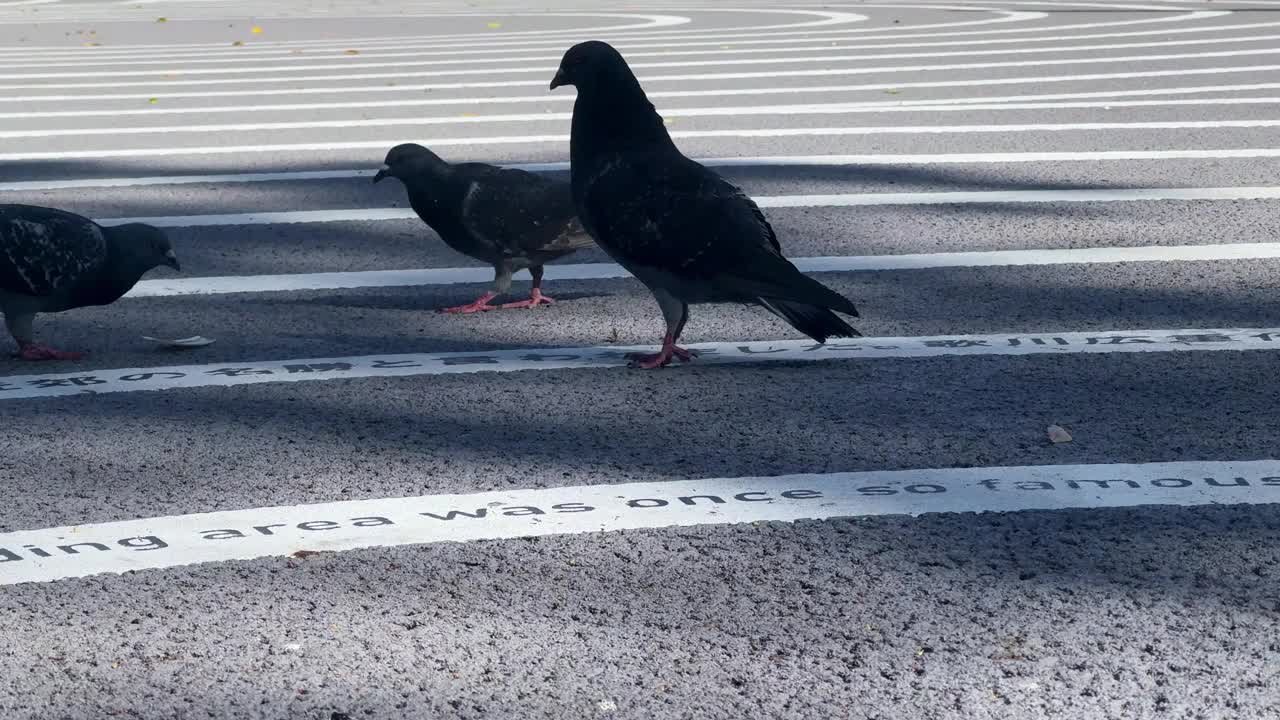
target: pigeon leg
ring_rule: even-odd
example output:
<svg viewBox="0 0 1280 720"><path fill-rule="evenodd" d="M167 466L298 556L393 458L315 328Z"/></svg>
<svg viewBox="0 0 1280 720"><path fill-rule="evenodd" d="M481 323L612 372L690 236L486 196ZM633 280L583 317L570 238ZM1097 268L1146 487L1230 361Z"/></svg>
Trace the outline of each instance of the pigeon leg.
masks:
<svg viewBox="0 0 1280 720"><path fill-rule="evenodd" d="M490 290L472 303L443 309L439 312L451 314L469 314L499 309L499 306L490 305L489 301L505 292L509 289L511 278L511 268L505 263L495 264L495 280Z"/></svg>
<svg viewBox="0 0 1280 720"><path fill-rule="evenodd" d="M469 314L497 309L500 306L490 305L489 301L496 297L496 293L491 292L487 292L472 303L452 307L444 308L439 312L450 314Z"/></svg>
<svg viewBox="0 0 1280 720"><path fill-rule="evenodd" d="M544 271L542 266L534 266L529 268L531 274L533 279L531 294L528 300L520 301L504 304L501 307L505 309L524 308L533 308L543 304L549 305L555 303L554 299L550 297L542 295L540 288Z"/></svg>
<svg viewBox="0 0 1280 720"><path fill-rule="evenodd" d="M674 356L682 362L689 362L697 355L696 351L687 350L675 344L688 318L688 305L666 292L654 292L667 324L667 332L664 336L661 350L656 354L630 353L626 356L630 361L630 367L644 369L654 369L666 366Z"/></svg>
<svg viewBox="0 0 1280 720"><path fill-rule="evenodd" d="M26 343L20 345L20 349L16 356L22 360L33 361L60 360L79 360L85 358L85 352L69 352L61 351L36 343Z"/></svg>
<svg viewBox="0 0 1280 720"><path fill-rule="evenodd" d="M17 343L19 351L15 356L21 359L29 361L60 360L78 360L83 358L86 354L78 352L63 352L34 342L32 330L33 315L24 313L14 313L5 315L6 326Z"/></svg>

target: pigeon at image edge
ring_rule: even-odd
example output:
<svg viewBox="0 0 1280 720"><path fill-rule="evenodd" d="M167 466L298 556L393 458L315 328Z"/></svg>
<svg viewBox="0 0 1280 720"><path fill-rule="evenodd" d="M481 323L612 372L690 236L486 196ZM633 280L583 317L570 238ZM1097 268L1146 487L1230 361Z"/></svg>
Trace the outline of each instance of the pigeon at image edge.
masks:
<svg viewBox="0 0 1280 720"><path fill-rule="evenodd" d="M83 358L83 353L63 352L35 342L32 323L36 314L58 312L86 306L111 304L129 291L146 272L161 265L181 269L165 233L144 223L104 227L87 218L72 213L50 208L13 204L0 206L0 312L4 313L7 329L18 344L18 357L27 360L71 360Z"/></svg>

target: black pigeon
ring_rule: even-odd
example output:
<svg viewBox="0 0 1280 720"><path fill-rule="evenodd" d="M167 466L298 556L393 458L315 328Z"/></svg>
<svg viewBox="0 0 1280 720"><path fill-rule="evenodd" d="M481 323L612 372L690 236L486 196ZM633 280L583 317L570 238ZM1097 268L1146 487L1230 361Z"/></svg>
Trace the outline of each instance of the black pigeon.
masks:
<svg viewBox="0 0 1280 720"><path fill-rule="evenodd" d="M402 144L391 149L385 159L386 167L373 176L375 184L387 176L399 178L406 187L412 208L452 249L494 266L496 276L491 290L472 303L442 310L451 313L471 313L502 308L530 308L555 302L540 292L545 263L594 244L577 219L568 183L524 171L477 163L450 164L419 144ZM528 268L533 278L530 299L494 307L488 301L509 291L513 273Z"/></svg>
<svg viewBox="0 0 1280 720"><path fill-rule="evenodd" d="M594 41L577 44L566 52L550 89L569 84L578 87L571 130L571 187L579 218L600 246L652 291L665 317L667 331L659 354L633 356L633 365L647 368L662 367L674 357L686 362L695 354L675 345L686 322L690 303L735 302L761 305L819 343L832 336L854 337L860 334L831 310L857 317L856 307L846 298L804 275L782 255L778 239L758 206L740 190L710 170L680 153L623 57L609 44Z"/></svg>
<svg viewBox="0 0 1280 720"><path fill-rule="evenodd" d="M83 358L83 353L61 352L34 342L31 322L37 313L63 311L79 307L110 304L128 292L146 272L162 264L179 270L179 263L164 232L143 223L104 228L86 217L51 208L9 204L0 206L0 310L4 313L7 328L18 344L18 357L27 360L71 360Z"/></svg>

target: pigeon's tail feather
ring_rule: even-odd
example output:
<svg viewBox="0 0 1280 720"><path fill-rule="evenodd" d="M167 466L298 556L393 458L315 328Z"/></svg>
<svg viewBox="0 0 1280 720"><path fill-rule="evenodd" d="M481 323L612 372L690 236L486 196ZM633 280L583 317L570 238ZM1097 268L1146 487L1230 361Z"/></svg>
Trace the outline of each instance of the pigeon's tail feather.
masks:
<svg viewBox="0 0 1280 720"><path fill-rule="evenodd" d="M792 265L793 274L787 280L786 287L788 292L782 296L788 299L810 303L855 317L859 316L857 309L849 299L815 280L799 272Z"/></svg>
<svg viewBox="0 0 1280 720"><path fill-rule="evenodd" d="M833 312L825 307L799 302L766 298L757 298L761 305L786 321L796 329L820 343L825 342L828 337L860 337L861 334Z"/></svg>
<svg viewBox="0 0 1280 720"><path fill-rule="evenodd" d="M795 305L811 305L836 311L855 317L859 316L857 309L849 299L802 273L786 259L775 255L767 260L718 277L715 282L725 294L742 297L767 299L775 304L785 302Z"/></svg>
<svg viewBox="0 0 1280 720"><path fill-rule="evenodd" d="M594 238L584 230L579 230L579 232L568 236L563 247L570 249L581 249L591 247L596 245Z"/></svg>

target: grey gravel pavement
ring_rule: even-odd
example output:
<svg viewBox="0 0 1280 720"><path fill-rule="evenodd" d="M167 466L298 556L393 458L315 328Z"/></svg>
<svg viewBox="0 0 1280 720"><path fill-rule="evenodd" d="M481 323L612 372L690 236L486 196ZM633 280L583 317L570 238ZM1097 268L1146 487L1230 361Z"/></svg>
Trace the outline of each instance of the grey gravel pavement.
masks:
<svg viewBox="0 0 1280 720"><path fill-rule="evenodd" d="M1280 326L1280 2L732 3L632 4L426 1L0 0L0 202L56 206L102 219L164 217L185 272L157 269L147 280L226 278L234 293L148 296L36 319L41 339L87 358L36 365L0 355L0 716L6 720L132 718L462 718L1257 719L1280 716L1280 515L1275 500L1280 355L1268 349L1193 352ZM554 307L459 317L435 312L479 296L483 283L342 286L355 272L476 268L416 220L291 216L286 213L396 211L407 204L398 184L369 182L391 145L412 139L456 161L565 164L572 90L546 91L563 50L588 38L613 42L631 61L686 155L717 159L726 178L780 206L765 210L790 258L920 255L930 268L816 272L864 311L854 323L869 338L953 337L966 348L1082 332L1092 338L1055 352L685 365L648 373L615 367L369 377L7 399L7 386L192 365L207 375L269 361L656 344L663 327L654 301L635 279L592 277L585 265L609 261L594 247L560 262L569 278L547 281ZM428 496L778 475L1060 466L1063 479L1101 471L1124 492L1127 467L1152 462L1186 463L1187 478L1233 462L1276 460L1275 476L1246 485L1247 504L1143 504L1116 508L1102 486L1058 510L951 512L945 492L925 515L758 521L630 529L456 543L361 544L297 556L180 558L164 568L15 583L6 569L94 557L97 524L174 516L196 531L209 513ZM696 306L684 338L693 344L799 340L802 336L758 308ZM19 542L17 532L54 530L80 551ZM206 348L165 351L141 338L212 337ZM1194 333L1147 353L1114 349L1171 331ZM989 267L970 254L993 251L1024 251L1016 260ZM335 285L296 291L288 283L332 272ZM1115 262L1107 248L1143 251L1140 262ZM224 216L286 212L260 224ZM1039 250L1078 250L1066 265ZM1051 442L1049 426L1068 429L1070 442ZM937 193L980 193L939 203Z"/></svg>

